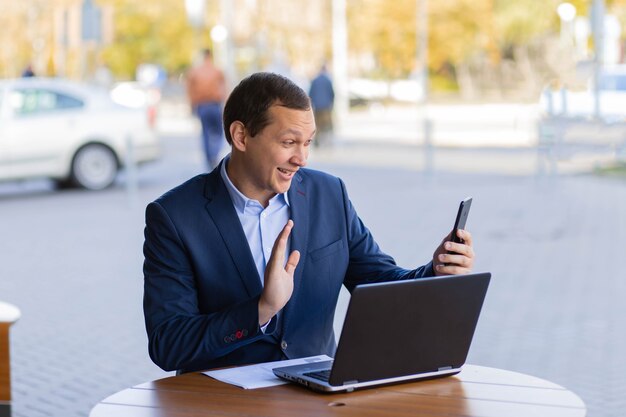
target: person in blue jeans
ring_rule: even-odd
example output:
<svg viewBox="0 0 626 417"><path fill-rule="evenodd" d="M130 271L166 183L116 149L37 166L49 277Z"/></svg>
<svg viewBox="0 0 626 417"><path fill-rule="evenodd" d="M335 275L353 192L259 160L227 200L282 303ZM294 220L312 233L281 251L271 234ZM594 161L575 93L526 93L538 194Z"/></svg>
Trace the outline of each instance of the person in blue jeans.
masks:
<svg viewBox="0 0 626 417"><path fill-rule="evenodd" d="M315 145L324 144L328 144L332 141L333 127L332 113L335 95L332 82L327 71L326 65L322 65L320 71L312 81L309 90L309 94L313 110L315 121L317 128L317 140L313 142Z"/></svg>
<svg viewBox="0 0 626 417"><path fill-rule="evenodd" d="M222 105L218 102L205 102L197 105L194 112L201 122L202 130L202 144L209 170L212 170L217 164L220 151L223 145L223 140L221 124L222 124Z"/></svg>
<svg viewBox="0 0 626 417"><path fill-rule="evenodd" d="M226 93L225 77L222 71L213 65L212 52L206 48L203 52L204 59L202 63L190 70L187 76L187 92L193 113L199 118L202 128L202 142L209 172L219 163L219 155L224 142L222 122L222 108Z"/></svg>

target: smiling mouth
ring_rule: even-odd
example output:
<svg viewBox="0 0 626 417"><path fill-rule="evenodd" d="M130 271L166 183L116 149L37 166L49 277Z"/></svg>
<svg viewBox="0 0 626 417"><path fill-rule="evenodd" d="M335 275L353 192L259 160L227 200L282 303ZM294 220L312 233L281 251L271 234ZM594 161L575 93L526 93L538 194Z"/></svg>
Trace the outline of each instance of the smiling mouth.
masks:
<svg viewBox="0 0 626 417"><path fill-rule="evenodd" d="M293 176L294 173L295 175L295 171L289 171L282 168L277 168L280 172L288 176Z"/></svg>

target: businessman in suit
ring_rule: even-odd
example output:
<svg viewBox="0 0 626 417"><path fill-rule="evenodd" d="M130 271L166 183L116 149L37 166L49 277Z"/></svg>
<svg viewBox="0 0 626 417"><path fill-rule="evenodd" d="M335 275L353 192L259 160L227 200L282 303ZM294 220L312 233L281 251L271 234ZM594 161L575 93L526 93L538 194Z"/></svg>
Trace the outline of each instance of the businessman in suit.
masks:
<svg viewBox="0 0 626 417"><path fill-rule="evenodd" d="M223 116L225 135L233 150L212 172L195 177L163 195L147 206L144 251L144 310L151 359L163 369L184 372L323 354L334 355L333 315L342 283L350 290L360 283L397 280L470 272L474 259L471 234L465 230L458 233L465 243L451 243L448 235L436 249L431 262L412 270L400 268L390 256L382 252L369 231L359 218L340 179L324 173L304 168L317 129L307 94L285 77L269 73L257 73L246 78L234 89L226 103Z"/></svg>

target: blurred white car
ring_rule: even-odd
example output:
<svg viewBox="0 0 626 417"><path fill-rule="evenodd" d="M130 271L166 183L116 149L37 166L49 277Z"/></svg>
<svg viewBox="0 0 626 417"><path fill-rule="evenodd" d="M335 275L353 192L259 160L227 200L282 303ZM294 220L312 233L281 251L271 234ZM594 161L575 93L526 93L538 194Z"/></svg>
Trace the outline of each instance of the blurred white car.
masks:
<svg viewBox="0 0 626 417"><path fill-rule="evenodd" d="M130 160L138 164L158 159L161 151L155 129L155 113L152 107L132 108L115 103L106 90L56 78L24 78L0 81L0 180L11 180L46 177L54 180L61 186L71 185L93 190L104 189L113 183L119 170Z"/></svg>
<svg viewBox="0 0 626 417"><path fill-rule="evenodd" d="M601 119L608 122L618 122L626 120L626 64L604 68L599 76L600 93L599 98ZM590 118L594 116L595 108L595 99L593 90L591 86L583 91L553 90L548 89L543 92L540 101L540 108L544 116L558 116Z"/></svg>

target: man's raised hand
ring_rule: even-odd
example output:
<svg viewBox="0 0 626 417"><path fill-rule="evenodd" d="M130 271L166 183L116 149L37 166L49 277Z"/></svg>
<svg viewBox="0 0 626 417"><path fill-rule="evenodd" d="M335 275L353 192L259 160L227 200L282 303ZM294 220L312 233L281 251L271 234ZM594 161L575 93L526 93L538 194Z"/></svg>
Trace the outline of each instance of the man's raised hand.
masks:
<svg viewBox="0 0 626 417"><path fill-rule="evenodd" d="M294 285L294 272L298 264L300 257L299 251L295 250L291 252L285 265L285 255L288 239L294 224L292 220L289 220L275 241L270 258L266 267L264 277L264 288L259 301L259 324L263 325L270 321L272 317L282 309L289 300L292 294Z"/></svg>

